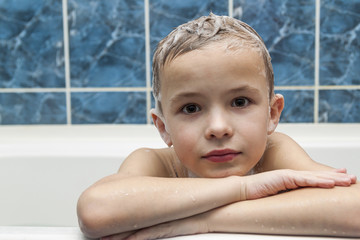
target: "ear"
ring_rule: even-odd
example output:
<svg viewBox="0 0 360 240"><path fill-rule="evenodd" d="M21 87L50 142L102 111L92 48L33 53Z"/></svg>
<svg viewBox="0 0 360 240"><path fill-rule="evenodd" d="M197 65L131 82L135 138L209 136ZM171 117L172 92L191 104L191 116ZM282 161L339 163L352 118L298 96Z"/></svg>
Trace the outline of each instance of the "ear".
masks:
<svg viewBox="0 0 360 240"><path fill-rule="evenodd" d="M280 94L275 94L273 98L271 99L270 104L270 118L268 124L268 132L267 130L268 135L272 134L275 130L278 124L280 119L281 113L284 107L284 97Z"/></svg>
<svg viewBox="0 0 360 240"><path fill-rule="evenodd" d="M160 134L160 135L163 140L169 147L172 146L172 143L170 135L167 131L165 123L161 114L157 113L159 112L154 109L151 109L151 114L154 124L158 130Z"/></svg>

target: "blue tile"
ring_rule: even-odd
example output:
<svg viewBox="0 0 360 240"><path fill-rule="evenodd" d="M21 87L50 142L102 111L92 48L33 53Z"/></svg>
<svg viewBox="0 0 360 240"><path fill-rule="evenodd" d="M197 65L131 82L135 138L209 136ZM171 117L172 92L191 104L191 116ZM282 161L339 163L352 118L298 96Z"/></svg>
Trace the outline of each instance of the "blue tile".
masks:
<svg viewBox="0 0 360 240"><path fill-rule="evenodd" d="M320 85L360 85L360 50L360 27L360 0L343 1L335 0L323 0L321 3L321 15L320 38Z"/></svg>
<svg viewBox="0 0 360 240"><path fill-rule="evenodd" d="M146 124L146 92L85 92L87 93L80 92L78 93L72 93L71 97L72 107L72 123L77 124L117 123L134 124Z"/></svg>
<svg viewBox="0 0 360 240"><path fill-rule="evenodd" d="M0 124L66 124L66 110L65 93L0 93Z"/></svg>
<svg viewBox="0 0 360 240"><path fill-rule="evenodd" d="M319 122L345 123L356 123L360 122L360 90L321 90L319 96L320 96L319 105Z"/></svg>
<svg viewBox="0 0 360 240"><path fill-rule="evenodd" d="M238 18L252 26L262 37L270 53L274 70L275 80L275 85L286 85L290 86L297 85L314 85L315 27L315 0L303 0L299 1L287 0L234 0L234 17Z"/></svg>
<svg viewBox="0 0 360 240"><path fill-rule="evenodd" d="M32 1L24 0L16 0L12 1L0 1L0 88L12 88L43 87L65 87L63 48L63 41L62 8L61 0L36 0Z"/></svg>
<svg viewBox="0 0 360 240"><path fill-rule="evenodd" d="M314 92L311 90L283 90L281 91L276 91L284 96L285 102L285 106L280 119L282 123L312 123L314 120Z"/></svg>
<svg viewBox="0 0 360 240"><path fill-rule="evenodd" d="M125 0L109 0L105 1L91 0L69 0L68 6L69 22L70 53L71 75L71 85L74 87L137 87L146 85L145 56L144 0L123 1Z"/></svg>

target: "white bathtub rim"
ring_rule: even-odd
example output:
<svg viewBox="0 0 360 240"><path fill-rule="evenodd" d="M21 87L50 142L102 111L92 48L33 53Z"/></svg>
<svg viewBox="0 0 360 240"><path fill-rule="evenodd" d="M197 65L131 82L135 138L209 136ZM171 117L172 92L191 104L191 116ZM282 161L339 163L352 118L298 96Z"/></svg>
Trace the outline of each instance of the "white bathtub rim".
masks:
<svg viewBox="0 0 360 240"><path fill-rule="evenodd" d="M145 147L152 148L162 148L167 147L159 135L156 129L153 125L93 125L77 126L58 125L54 126L43 125L39 126L0 126L0 157L25 156L58 156L62 157L75 156L95 157L102 156L114 157L127 155L137 148ZM277 130L290 136L296 140L299 144L305 148L311 148L314 146L321 148L330 148L334 147L353 148L360 147L360 124L280 124ZM21 152L17 151L21 148Z"/></svg>

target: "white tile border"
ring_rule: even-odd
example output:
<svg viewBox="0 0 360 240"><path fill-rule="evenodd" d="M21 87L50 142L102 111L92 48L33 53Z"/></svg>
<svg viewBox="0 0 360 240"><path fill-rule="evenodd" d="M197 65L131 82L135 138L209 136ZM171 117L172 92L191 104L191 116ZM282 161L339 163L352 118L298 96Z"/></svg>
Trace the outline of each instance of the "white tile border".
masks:
<svg viewBox="0 0 360 240"><path fill-rule="evenodd" d="M68 21L68 10L67 5L68 7L68 2L67 0L63 0L62 3L63 23L63 29L64 49L64 53L65 73L65 83L66 103L66 112L67 124L70 125L71 123L71 91L70 66L70 56L69 41L69 37L68 32L69 34Z"/></svg>
<svg viewBox="0 0 360 240"><path fill-rule="evenodd" d="M319 74L319 70L320 64L319 66L320 52L320 0L316 0L315 3L315 51L315 55L314 76L314 123L319 123Z"/></svg>

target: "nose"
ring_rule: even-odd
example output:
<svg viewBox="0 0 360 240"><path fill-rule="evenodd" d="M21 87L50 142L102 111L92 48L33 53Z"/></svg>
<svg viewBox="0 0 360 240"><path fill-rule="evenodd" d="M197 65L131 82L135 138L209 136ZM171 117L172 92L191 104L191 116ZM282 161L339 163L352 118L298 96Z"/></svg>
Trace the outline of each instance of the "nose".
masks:
<svg viewBox="0 0 360 240"><path fill-rule="evenodd" d="M207 139L216 139L229 138L234 135L233 134L234 129L230 123L230 116L227 116L226 112L220 111L214 111L213 113L209 114L209 118L208 119L206 128L205 135Z"/></svg>

